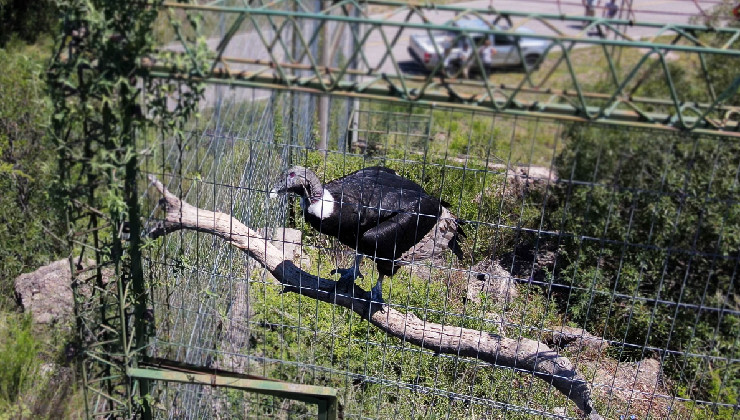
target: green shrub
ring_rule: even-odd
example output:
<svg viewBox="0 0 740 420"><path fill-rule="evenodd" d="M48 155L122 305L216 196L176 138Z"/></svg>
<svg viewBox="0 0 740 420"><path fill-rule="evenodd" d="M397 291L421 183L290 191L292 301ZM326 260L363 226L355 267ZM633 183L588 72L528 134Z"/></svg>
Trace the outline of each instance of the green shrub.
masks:
<svg viewBox="0 0 740 420"><path fill-rule="evenodd" d="M54 164L56 156L45 135L49 112L49 107L43 80L43 55L30 51L0 50L0 60L4 65L4 71L0 73L0 97L13 99L0 101L0 244L0 308L12 305L12 280L23 271L35 269L60 253L61 245L52 236L61 236L60 217L51 197L52 185L56 169Z"/></svg>
<svg viewBox="0 0 740 420"><path fill-rule="evenodd" d="M14 37L27 42L33 43L41 36L45 34L51 34L56 25L57 19L56 1L52 0L37 0L33 1L17 0L0 0L0 48L5 47L6 43Z"/></svg>
<svg viewBox="0 0 740 420"><path fill-rule="evenodd" d="M721 95L723 91L731 87L731 83L738 78L736 58L728 55L710 54L706 57L706 67L717 95ZM733 9L737 6L737 2L733 0L721 0L710 9L708 13L699 15L691 19L697 23L718 27L731 27L736 28L740 27L740 20L726 20L726 18L733 15ZM702 36L701 41L706 45L717 48L736 49L740 46L740 40L732 38L732 34L726 33L713 32ZM737 87L729 91L724 103L728 105L736 106L740 105L740 95L737 95ZM702 84L694 82L694 85L700 86Z"/></svg>
<svg viewBox="0 0 740 420"><path fill-rule="evenodd" d="M14 405L21 395L31 387L39 370L40 364L39 353L41 348L41 344L34 335L31 316L18 317L5 315L0 315L0 408L4 405Z"/></svg>
<svg viewBox="0 0 740 420"><path fill-rule="evenodd" d="M612 130L574 125L565 134L566 147L556 161L559 174L574 174L562 182L556 193L560 208L550 216L551 228L561 231L558 280L573 286L569 293L560 297L559 302L569 319L608 339L631 344L622 348L618 355L624 358L639 358L655 355L662 357L665 371L684 388L688 398L708 398L711 393L712 401L735 403L740 368L724 359L733 353L740 328L740 317L722 310L739 311L736 294L736 262L740 245L740 207L736 172L740 164L740 142L728 138L659 134L647 131ZM712 371L720 367L733 370L723 388L712 392ZM715 356L719 359L708 359L697 355Z"/></svg>

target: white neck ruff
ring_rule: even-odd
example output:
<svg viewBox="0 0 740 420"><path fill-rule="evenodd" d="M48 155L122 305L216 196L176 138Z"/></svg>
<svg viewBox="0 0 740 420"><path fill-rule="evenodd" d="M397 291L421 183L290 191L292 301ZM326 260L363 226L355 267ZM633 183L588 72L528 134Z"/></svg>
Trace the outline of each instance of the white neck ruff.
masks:
<svg viewBox="0 0 740 420"><path fill-rule="evenodd" d="M333 214L334 210L335 201L331 194L324 188L322 194L322 198L314 202L310 202L307 198L301 198L301 206L304 211L307 207L307 212L323 220L329 217Z"/></svg>

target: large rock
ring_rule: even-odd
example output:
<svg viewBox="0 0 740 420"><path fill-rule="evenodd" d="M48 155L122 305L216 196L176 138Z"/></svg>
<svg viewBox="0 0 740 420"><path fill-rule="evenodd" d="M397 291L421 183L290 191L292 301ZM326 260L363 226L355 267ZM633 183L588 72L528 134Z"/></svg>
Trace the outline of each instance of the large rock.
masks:
<svg viewBox="0 0 740 420"><path fill-rule="evenodd" d="M31 313L34 321L39 324L74 323L74 302L69 265L69 259L62 259L41 267L33 272L20 275L15 281L15 293L18 304L22 307L23 311ZM90 278L95 276L95 261L87 260L77 267L81 274L79 293L85 296L90 296L91 289ZM103 283L107 284L114 273L107 267L102 273Z"/></svg>
<svg viewBox="0 0 740 420"><path fill-rule="evenodd" d="M538 166L519 166L511 169L507 172L507 176L516 182L525 184L528 183L536 185L544 185L551 184L557 181L558 178L556 172L550 168Z"/></svg>
<svg viewBox="0 0 740 420"><path fill-rule="evenodd" d="M626 420L633 416L639 418L691 418L690 414L672 397L672 392L663 375L662 366L659 360L649 358L636 362L620 362L610 358L603 357L590 360L581 359L580 362L587 366L589 371L594 372L592 383L593 392L604 405L614 407L613 418L619 418L623 415Z"/></svg>
<svg viewBox="0 0 740 420"><path fill-rule="evenodd" d="M510 273L502 267L495 261L488 260L480 262L471 268L471 271L477 273L468 284L466 292L466 298L471 301L478 303L481 301L481 294L485 294L498 301L508 302L518 296L518 290Z"/></svg>
<svg viewBox="0 0 740 420"><path fill-rule="evenodd" d="M272 237L271 243L283 252L284 258L291 260L302 255L301 249L302 241L302 232L299 230L291 228L276 228Z"/></svg>
<svg viewBox="0 0 740 420"><path fill-rule="evenodd" d="M31 312L34 322L42 324L51 324L59 322L71 322L73 318L74 304L69 263L69 259L63 259L42 267L31 273L23 274L16 278L15 283L16 299L25 312Z"/></svg>
<svg viewBox="0 0 740 420"><path fill-rule="evenodd" d="M309 256L303 253L302 244L302 233L300 230L292 228L283 228L279 227L274 229L274 232L271 237L271 243L281 251L285 259L293 261L297 259L302 269L306 270L310 267L311 263ZM265 233L263 228L259 232L264 235Z"/></svg>

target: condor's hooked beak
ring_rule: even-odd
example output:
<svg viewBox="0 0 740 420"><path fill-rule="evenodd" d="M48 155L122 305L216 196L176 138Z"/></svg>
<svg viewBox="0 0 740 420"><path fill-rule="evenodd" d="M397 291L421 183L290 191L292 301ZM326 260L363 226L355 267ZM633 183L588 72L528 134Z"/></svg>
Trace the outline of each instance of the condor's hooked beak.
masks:
<svg viewBox="0 0 740 420"><path fill-rule="evenodd" d="M305 192L306 186L303 178L296 173L296 170L292 169L282 174L281 178L274 185L269 194L271 199L275 199L279 195L284 194L297 195L301 195L301 192Z"/></svg>
<svg viewBox="0 0 740 420"><path fill-rule="evenodd" d="M287 191L286 184L285 180L282 181L277 183L272 189L269 193L269 197L272 199L276 199L277 198L279 194L285 194Z"/></svg>

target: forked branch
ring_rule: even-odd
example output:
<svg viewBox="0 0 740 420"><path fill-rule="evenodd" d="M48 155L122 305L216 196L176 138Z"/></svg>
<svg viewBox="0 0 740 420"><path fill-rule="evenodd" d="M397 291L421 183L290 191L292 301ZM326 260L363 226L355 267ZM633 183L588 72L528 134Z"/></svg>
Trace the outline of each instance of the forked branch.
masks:
<svg viewBox="0 0 740 420"><path fill-rule="evenodd" d="M593 407L590 390L583 376L577 372L568 358L559 355L545 344L526 338L513 339L487 332L433 323L422 320L412 313L403 313L387 305L370 304L370 293L355 285L351 290L341 290L336 281L318 277L301 270L291 261L283 259L283 253L258 233L226 214L197 208L181 200L169 191L154 177L150 175L150 181L164 195L160 203L166 213L163 222L149 233L153 238L182 229L199 231L215 235L247 253L261 264L283 285L285 290L350 309L386 333L423 348L437 352L475 358L497 366L508 367L532 373L539 378L551 384L575 403L591 419L602 419Z"/></svg>

